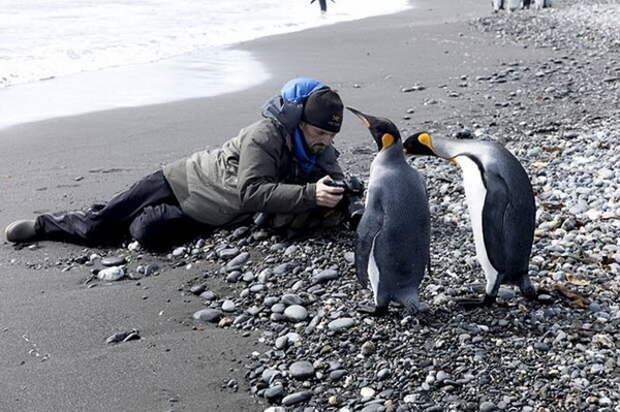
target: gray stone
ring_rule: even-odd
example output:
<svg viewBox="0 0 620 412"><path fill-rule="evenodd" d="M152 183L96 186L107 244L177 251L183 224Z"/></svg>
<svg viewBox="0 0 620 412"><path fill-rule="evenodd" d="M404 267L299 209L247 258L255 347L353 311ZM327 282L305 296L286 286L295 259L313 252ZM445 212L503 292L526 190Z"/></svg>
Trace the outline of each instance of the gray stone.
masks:
<svg viewBox="0 0 620 412"><path fill-rule="evenodd" d="M100 280L107 281L116 281L122 279L125 275L123 268L118 266L113 266L115 267L111 267L103 269L98 272L97 276Z"/></svg>
<svg viewBox="0 0 620 412"><path fill-rule="evenodd" d="M289 320L296 322L298 322L306 320L308 316L307 310L303 306L297 305L288 306L284 312L284 316Z"/></svg>
<svg viewBox="0 0 620 412"><path fill-rule="evenodd" d="M247 252L242 252L235 257L227 263L227 268L232 268L239 267L243 265L249 260L250 256L251 255Z"/></svg>
<svg viewBox="0 0 620 412"><path fill-rule="evenodd" d="M185 254L186 253L186 249L183 247L179 247L175 249L174 249L172 253L173 256L175 257L179 257Z"/></svg>
<svg viewBox="0 0 620 412"><path fill-rule="evenodd" d="M222 303L222 307L221 307L224 312L233 312L236 310L236 306L235 303L231 300L226 300Z"/></svg>
<svg viewBox="0 0 620 412"><path fill-rule="evenodd" d="M479 411L482 412L490 412L495 410L496 409L496 405L491 402L487 401L483 402L480 405Z"/></svg>
<svg viewBox="0 0 620 412"><path fill-rule="evenodd" d="M198 311L193 314L193 318L196 320L210 322L214 323L219 321L222 317L222 313L220 310L212 309L203 309Z"/></svg>
<svg viewBox="0 0 620 412"><path fill-rule="evenodd" d="M311 391L303 391L297 392L291 394L284 397L282 401L282 405L287 406L291 406L295 405L299 403L306 402L312 398L313 394Z"/></svg>
<svg viewBox="0 0 620 412"><path fill-rule="evenodd" d="M264 396L268 401L273 403L274 402L281 398L284 394L284 389L282 385L281 384L277 384L277 385L272 386L265 390L264 395Z"/></svg>
<svg viewBox="0 0 620 412"><path fill-rule="evenodd" d="M340 318L332 321L327 325L330 330L338 332L346 330L353 326L355 324L355 320L352 318Z"/></svg>
<svg viewBox="0 0 620 412"><path fill-rule="evenodd" d="M219 250L217 253L218 257L222 258L223 259L231 259L238 255L240 252L238 248L226 248Z"/></svg>
<svg viewBox="0 0 620 412"><path fill-rule="evenodd" d="M315 284L319 284L327 282L333 280L338 279L339 275L337 271L332 269L326 269L316 275L312 277L312 283Z"/></svg>
<svg viewBox="0 0 620 412"><path fill-rule="evenodd" d="M160 269L158 265L156 264L147 264L145 268L145 276L149 276L154 274L158 272Z"/></svg>
<svg viewBox="0 0 620 412"><path fill-rule="evenodd" d="M284 294L281 299L281 303L282 303L287 306L294 305L301 305L303 304L303 300L297 295L293 294Z"/></svg>
<svg viewBox="0 0 620 412"><path fill-rule="evenodd" d="M290 374L293 378L301 380L313 377L315 372L313 364L307 361L297 361L290 365L289 370Z"/></svg>
<svg viewBox="0 0 620 412"><path fill-rule="evenodd" d="M111 266L120 266L125 264L127 260L123 257L106 257L101 259L101 264L104 266L110 267Z"/></svg>

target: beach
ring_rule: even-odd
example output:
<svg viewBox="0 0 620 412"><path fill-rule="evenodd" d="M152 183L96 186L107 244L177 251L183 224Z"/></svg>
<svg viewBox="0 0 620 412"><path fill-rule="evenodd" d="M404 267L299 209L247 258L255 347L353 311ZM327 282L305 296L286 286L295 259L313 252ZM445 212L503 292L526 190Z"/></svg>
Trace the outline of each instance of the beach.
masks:
<svg viewBox="0 0 620 412"><path fill-rule="evenodd" d="M618 208L620 184L614 145L618 137L619 38L613 19L591 35L583 6L567 0L554 9L493 14L489 3L468 1L415 1L412 10L244 42L234 47L249 52L268 69L269 79L251 88L211 97L62 117L0 129L0 226L41 213L81 208L104 200L162 165L202 149L217 146L259 118L260 108L290 77L312 76L337 89L347 105L393 119L404 135L421 129L448 135L465 130L479 138L502 142L522 161L531 178L539 206L537 233L530 272L533 280L551 291L547 304L526 302L517 292L502 290L504 305L465 313L450 298L464 294L466 284L484 281L473 259L473 244L457 171L447 163L417 159L412 164L425 173L431 200L434 272L425 282L421 298L430 304L432 313L408 320L395 308L386 319L371 319L356 310L356 304L370 301L370 294L359 286L347 259L353 235L349 232L293 245L282 240L221 232L172 254L153 255L126 248L92 248L45 241L22 249L3 242L0 251L0 411L88 410L263 411L271 406L264 390L279 385L284 393L271 399L276 408L285 394L308 393L309 399L285 405L291 410L467 410L618 410L620 377ZM374 147L368 133L354 116L347 115L336 143L344 169L367 180ZM108 283L91 280L91 269L102 267L92 255L126 257L133 272L137 265L158 265L154 275ZM271 322L264 299L297 293L310 315L299 324ZM213 251L221 243L249 254L245 269L256 274L247 281L226 281L226 260ZM237 305L224 323L204 323L191 318L197 310L218 306L230 299ZM294 361L311 361L314 370L309 379L292 379L286 368ZM136 329L141 339L115 344L105 343L109 336ZM354 320L348 336L329 330L328 323L341 318ZM202 300L193 288L205 284L218 298ZM267 314L232 323L254 306ZM338 273L327 282L305 283L328 270ZM586 9L593 18L618 11L607 3L608 9ZM258 273L268 266L273 279L258 281ZM280 378L265 381L265 370L280 370ZM558 292L557 283L586 300ZM580 30L556 29L568 21ZM337 370L346 370L339 379L329 377ZM288 336L284 346L275 346L281 336Z"/></svg>

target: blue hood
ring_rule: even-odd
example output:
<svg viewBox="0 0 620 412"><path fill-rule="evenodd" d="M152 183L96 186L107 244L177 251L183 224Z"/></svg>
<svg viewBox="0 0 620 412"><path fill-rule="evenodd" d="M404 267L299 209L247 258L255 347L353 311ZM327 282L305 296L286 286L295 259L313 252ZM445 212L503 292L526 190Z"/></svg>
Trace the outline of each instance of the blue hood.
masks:
<svg viewBox="0 0 620 412"><path fill-rule="evenodd" d="M279 95L274 97L265 104L263 108L262 115L267 118L271 118L276 120L283 125L289 134L293 135L301 119L303 111L303 105L308 96L313 92L325 86L324 84L316 80L308 78L296 78L287 82L283 87Z"/></svg>

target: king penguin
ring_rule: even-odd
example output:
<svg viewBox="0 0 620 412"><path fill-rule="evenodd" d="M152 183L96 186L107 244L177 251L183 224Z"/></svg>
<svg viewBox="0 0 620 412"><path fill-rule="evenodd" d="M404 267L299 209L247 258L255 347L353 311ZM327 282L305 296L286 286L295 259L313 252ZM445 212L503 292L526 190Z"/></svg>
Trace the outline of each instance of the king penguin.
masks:
<svg viewBox="0 0 620 412"><path fill-rule="evenodd" d="M487 281L485 295L482 300L462 300L463 305L471 307L489 305L495 302L500 285L504 283L516 284L527 299L537 299L537 292L530 280L528 270L535 226L535 201L529 178L519 161L505 148L497 143L485 141L459 140L437 137L432 137L426 133L417 133L407 138L404 144L405 153L416 155L434 155L451 161L459 165L463 174L463 182L473 233L477 258L483 269Z"/></svg>
<svg viewBox="0 0 620 412"><path fill-rule="evenodd" d="M367 286L369 280L374 297L376 315L385 313L391 300L402 304L408 312L415 313L422 309L418 291L426 268L430 268L430 215L425 184L421 175L409 166L403 153L403 147L399 131L390 120L366 115L355 109L348 107L368 128L378 147L378 152L371 164L365 211L358 225L355 258L357 276L362 286Z"/></svg>

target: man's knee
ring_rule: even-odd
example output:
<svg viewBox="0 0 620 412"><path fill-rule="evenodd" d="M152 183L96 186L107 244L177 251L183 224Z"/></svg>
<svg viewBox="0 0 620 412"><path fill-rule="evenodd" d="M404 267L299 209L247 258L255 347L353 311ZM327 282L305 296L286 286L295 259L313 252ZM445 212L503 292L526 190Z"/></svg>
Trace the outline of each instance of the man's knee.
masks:
<svg viewBox="0 0 620 412"><path fill-rule="evenodd" d="M145 207L142 211L131 223L129 229L131 236L139 242L145 249L160 249L164 248L169 244L168 239L171 235L170 230L175 221L182 217L182 213L176 207L165 204Z"/></svg>

